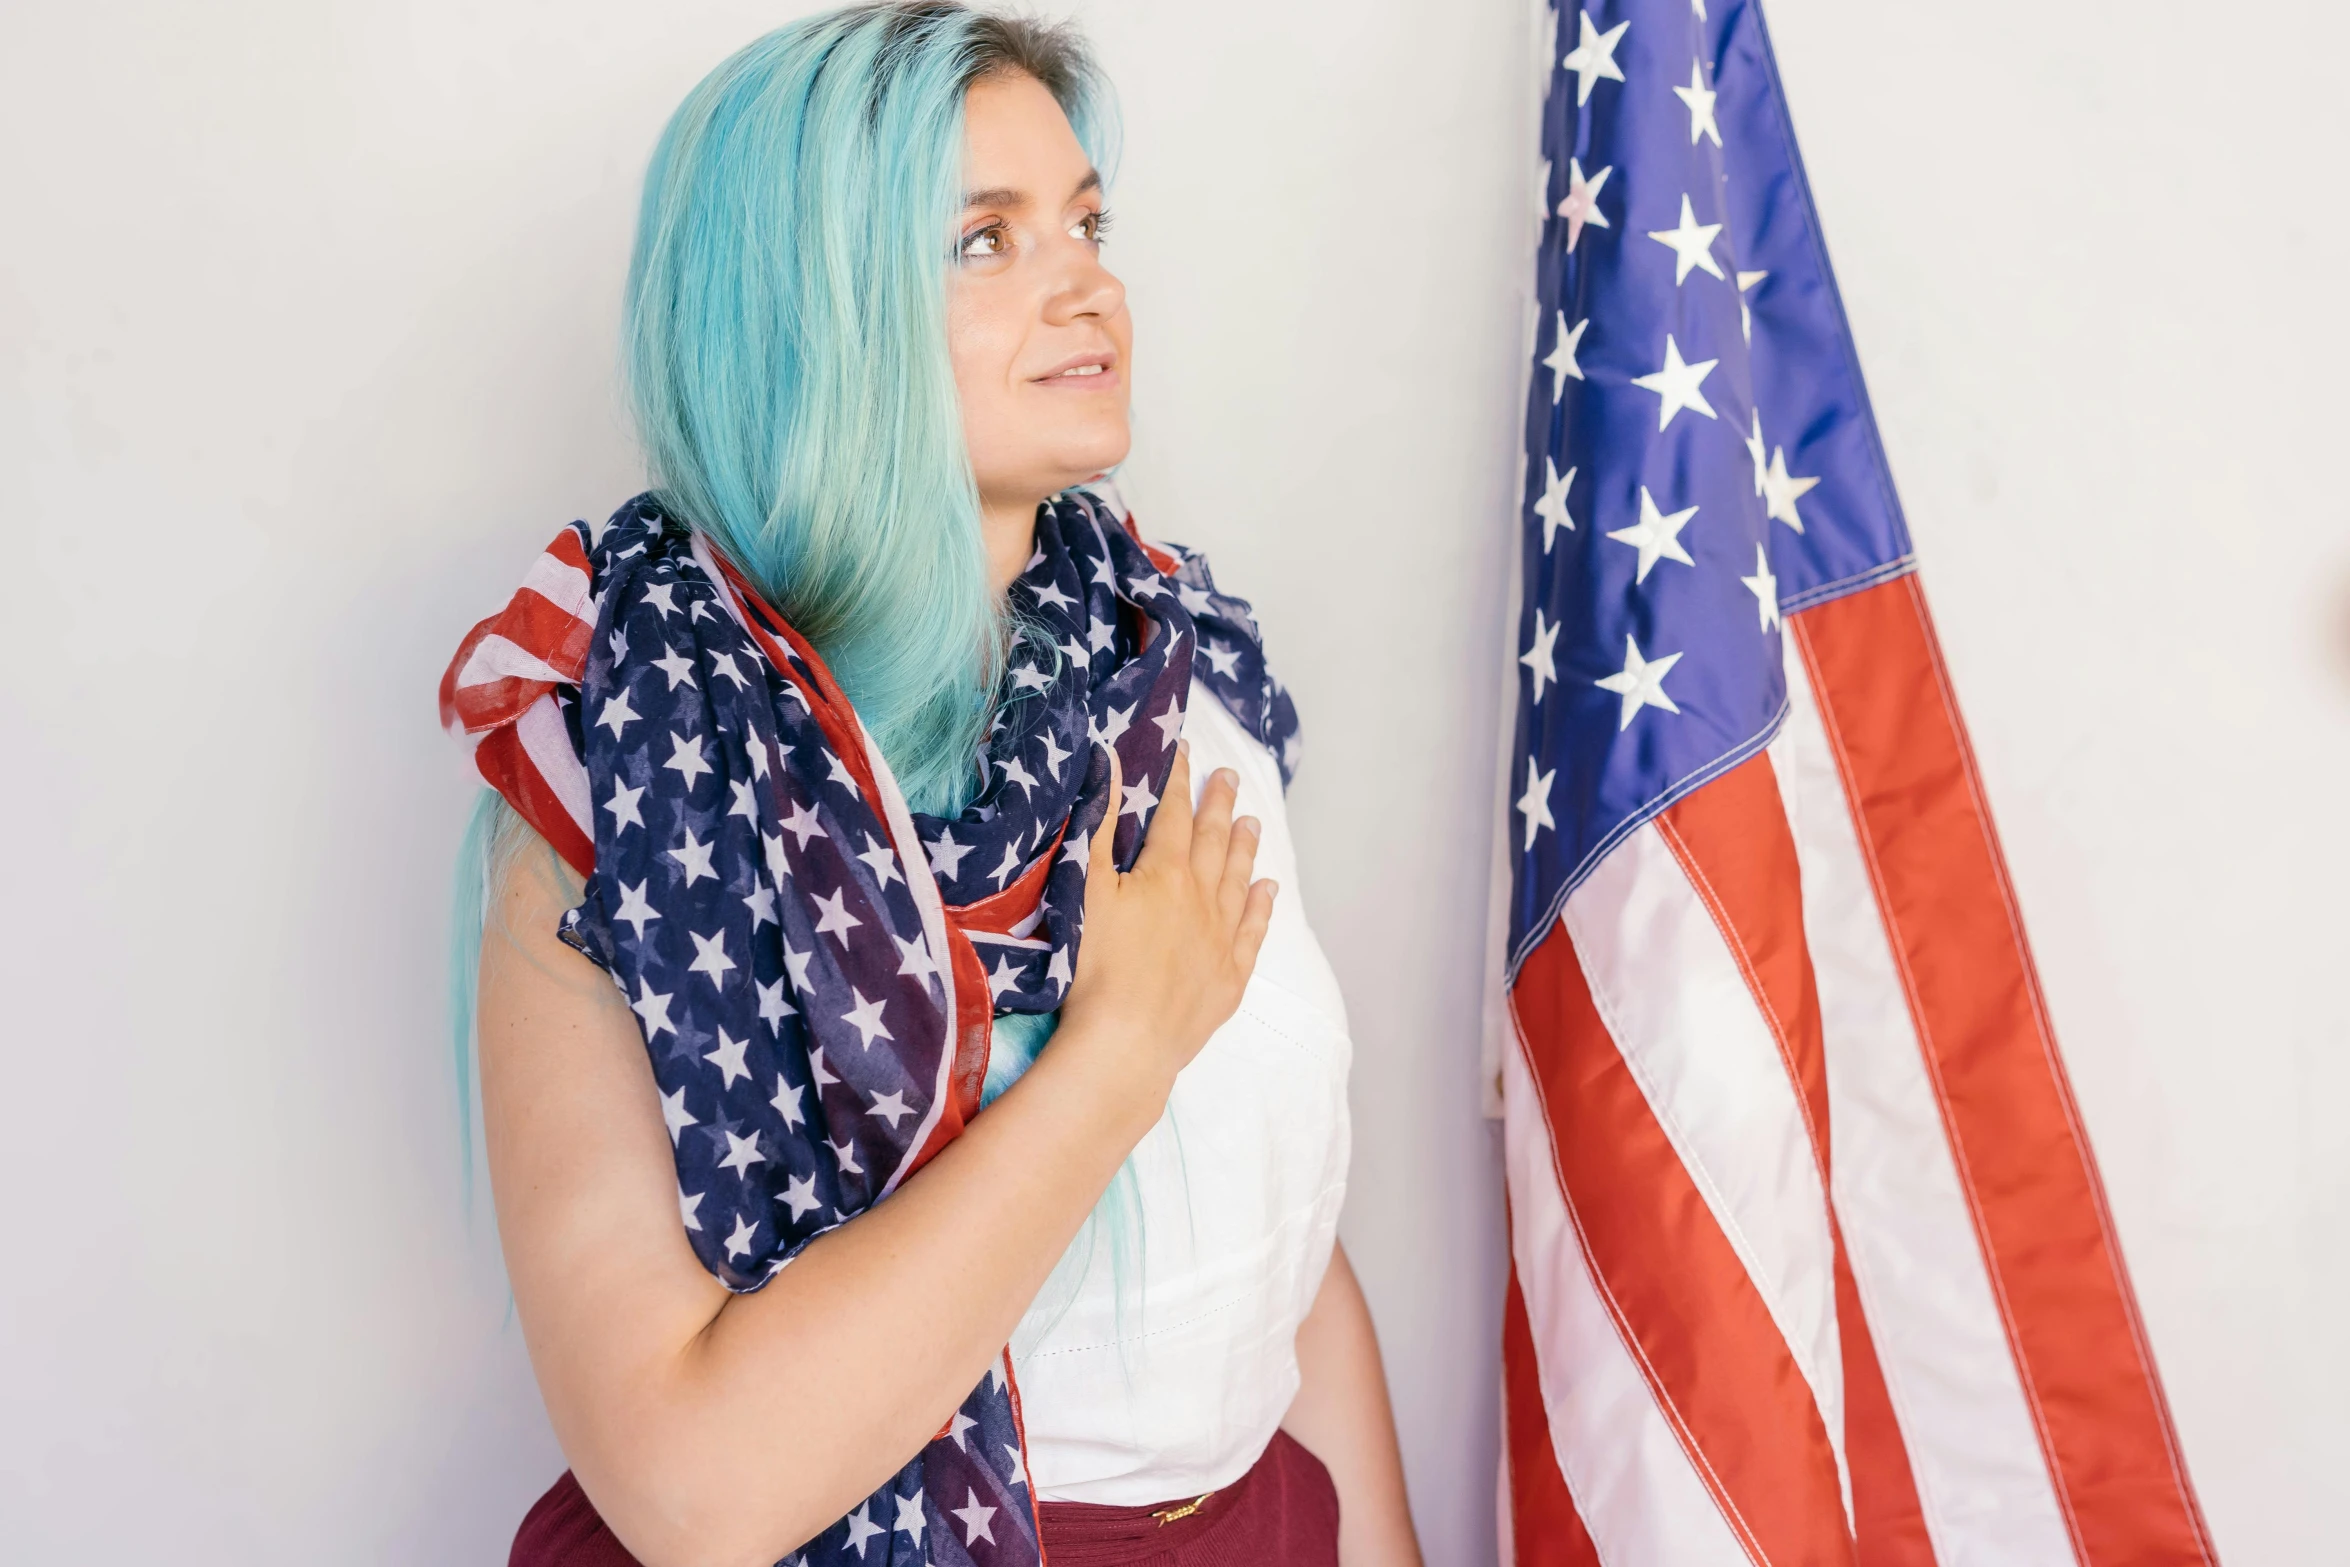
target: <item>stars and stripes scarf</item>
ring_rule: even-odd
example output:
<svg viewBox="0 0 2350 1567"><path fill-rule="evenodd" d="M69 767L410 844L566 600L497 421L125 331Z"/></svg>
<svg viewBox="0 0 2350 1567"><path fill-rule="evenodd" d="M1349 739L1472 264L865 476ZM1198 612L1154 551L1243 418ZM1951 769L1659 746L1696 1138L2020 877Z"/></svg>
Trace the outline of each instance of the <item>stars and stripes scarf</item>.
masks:
<svg viewBox="0 0 2350 1567"><path fill-rule="evenodd" d="M1129 865L1169 775L1192 681L1201 680L1291 770L1297 736L1293 706L1270 674L1249 606L1217 591L1201 556L1142 543L1115 502L1079 489L1040 509L1034 555L1009 592L1015 636L977 798L951 819L910 812L880 754L818 655L701 536L642 496L599 527L577 522L560 531L506 607L467 635L441 684L442 720L488 781L587 881L561 937L610 972L639 1018L674 1148L681 1218L697 1258L733 1291L757 1289L816 1236L872 1206L949 1142L978 1110L994 1014L1057 1009L1074 972L1091 835L1105 826L1111 745L1127 781L1114 846ZM805 1563L1020 1566L1041 1560L1008 1350L935 1439L885 1486L799 1553Z"/></svg>

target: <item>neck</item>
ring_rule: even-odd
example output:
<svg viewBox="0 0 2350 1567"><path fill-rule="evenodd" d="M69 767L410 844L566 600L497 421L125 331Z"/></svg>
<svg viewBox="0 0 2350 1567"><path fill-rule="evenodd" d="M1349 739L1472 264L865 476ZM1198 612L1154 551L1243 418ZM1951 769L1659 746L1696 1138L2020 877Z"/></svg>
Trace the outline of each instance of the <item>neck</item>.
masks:
<svg viewBox="0 0 2350 1567"><path fill-rule="evenodd" d="M1011 501L997 501L983 498L980 510L991 583L999 597L1024 570L1034 550L1035 520L1040 498Z"/></svg>

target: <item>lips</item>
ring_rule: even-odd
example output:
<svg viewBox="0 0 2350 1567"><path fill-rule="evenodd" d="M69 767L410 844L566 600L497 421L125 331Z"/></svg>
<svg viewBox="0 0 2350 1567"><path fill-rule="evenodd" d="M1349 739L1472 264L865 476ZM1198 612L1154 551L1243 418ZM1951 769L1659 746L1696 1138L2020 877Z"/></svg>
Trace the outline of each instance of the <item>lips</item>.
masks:
<svg viewBox="0 0 2350 1567"><path fill-rule="evenodd" d="M1094 351L1073 356L1063 361L1044 374L1031 379L1040 385L1088 388L1104 386L1115 380L1116 355L1114 351Z"/></svg>

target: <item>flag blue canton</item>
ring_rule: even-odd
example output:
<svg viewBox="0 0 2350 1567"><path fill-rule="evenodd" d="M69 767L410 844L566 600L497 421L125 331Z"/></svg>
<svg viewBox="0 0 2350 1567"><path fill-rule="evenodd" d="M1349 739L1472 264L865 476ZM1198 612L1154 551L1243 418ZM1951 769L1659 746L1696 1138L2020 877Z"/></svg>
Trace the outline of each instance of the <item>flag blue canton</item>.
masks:
<svg viewBox="0 0 2350 1567"><path fill-rule="evenodd" d="M1543 124L1536 326L1527 410L1521 548L1520 696L1513 763L1512 970L1605 852L1655 814L1765 746L1786 710L1781 616L1908 571L1912 555L1811 201L1758 4L1737 0L1624 0L1557 11Z"/></svg>

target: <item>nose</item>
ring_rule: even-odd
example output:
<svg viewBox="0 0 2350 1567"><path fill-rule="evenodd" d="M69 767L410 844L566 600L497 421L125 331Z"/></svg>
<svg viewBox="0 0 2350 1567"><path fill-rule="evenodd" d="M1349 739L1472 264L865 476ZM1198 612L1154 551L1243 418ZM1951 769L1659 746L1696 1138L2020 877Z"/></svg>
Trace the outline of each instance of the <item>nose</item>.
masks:
<svg viewBox="0 0 2350 1567"><path fill-rule="evenodd" d="M1045 318L1052 325L1074 324L1087 318L1104 319L1118 314L1124 307L1124 288L1121 280L1104 265L1096 245L1068 235L1057 249L1063 259L1056 285L1046 303Z"/></svg>

